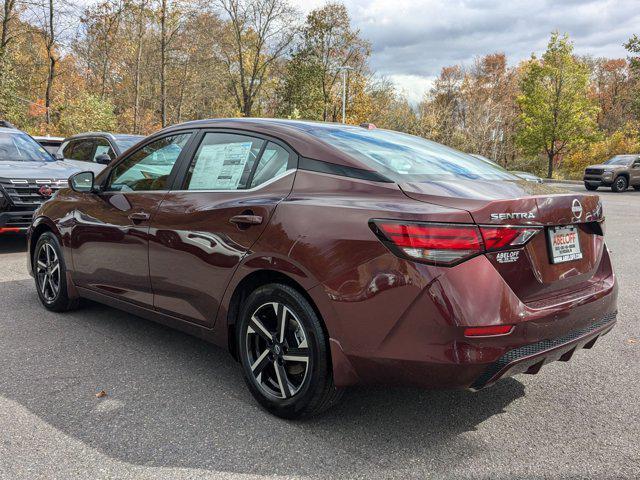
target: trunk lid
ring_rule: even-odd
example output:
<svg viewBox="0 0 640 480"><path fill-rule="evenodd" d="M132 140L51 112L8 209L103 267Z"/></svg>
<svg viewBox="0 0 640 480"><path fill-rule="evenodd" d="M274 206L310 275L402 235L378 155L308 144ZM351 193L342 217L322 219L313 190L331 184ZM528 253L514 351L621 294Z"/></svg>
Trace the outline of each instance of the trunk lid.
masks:
<svg viewBox="0 0 640 480"><path fill-rule="evenodd" d="M555 297L574 295L581 290L590 288L600 280L599 271L604 245L600 222L603 218L601 201L597 195L569 192L548 185L522 181L475 181L457 179L453 181L440 181L400 184L400 188L409 197L419 201L466 210L478 225L512 225L540 227L540 231L525 246L485 254L512 289L524 302L534 304ZM555 226L575 225L582 258L561 263L552 263L549 242L550 229Z"/></svg>

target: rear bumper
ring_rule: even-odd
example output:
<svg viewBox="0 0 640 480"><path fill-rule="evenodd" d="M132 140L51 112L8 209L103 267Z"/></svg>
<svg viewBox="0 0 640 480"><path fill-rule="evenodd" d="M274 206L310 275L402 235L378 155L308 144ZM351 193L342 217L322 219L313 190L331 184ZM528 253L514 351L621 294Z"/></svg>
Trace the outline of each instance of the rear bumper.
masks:
<svg viewBox="0 0 640 480"><path fill-rule="evenodd" d="M489 365L485 370L473 383L470 387L473 390L479 390L491 385L501 378L511 376L520 373L537 374L543 365L558 360L568 362L576 351L583 348L591 349L598 339L610 331L615 326L617 312L612 312L604 317L599 321L589 326L571 332L559 338L544 340L513 349L504 354L495 362Z"/></svg>
<svg viewBox="0 0 640 480"><path fill-rule="evenodd" d="M522 373L535 374L546 364L556 361L569 361L575 352L581 349L591 349L600 337L612 330L615 325L617 312L611 312L596 322L569 332L559 337L547 338L531 343L525 343L510 349L497 349L490 344L498 339L488 339L484 346L467 344L462 342L453 342L443 347L454 356L449 362L417 361L396 358L364 357L346 356L339 343L333 340L331 345L335 382L340 387L358 384L410 385L422 388L439 389L461 388L476 391L489 387L501 379ZM488 353L502 350L500 356L490 363L475 361Z"/></svg>
<svg viewBox="0 0 640 480"><path fill-rule="evenodd" d="M353 329L337 331L332 346L334 377L337 387L359 383L409 385L425 388L460 388L481 389L504 377L524 372L535 373L543 364L556 360L568 360L574 352L583 347L591 347L596 339L613 327L617 310L617 284L605 249L597 272L582 289L524 304L484 256L467 261L435 278L417 297L408 297L409 301L398 316L398 297L412 285L386 290L387 298L363 316L355 336L350 335ZM500 336L466 337L464 328L487 325L513 325L512 333ZM359 319L356 309L346 302L333 302L330 307L341 312L343 318Z"/></svg>

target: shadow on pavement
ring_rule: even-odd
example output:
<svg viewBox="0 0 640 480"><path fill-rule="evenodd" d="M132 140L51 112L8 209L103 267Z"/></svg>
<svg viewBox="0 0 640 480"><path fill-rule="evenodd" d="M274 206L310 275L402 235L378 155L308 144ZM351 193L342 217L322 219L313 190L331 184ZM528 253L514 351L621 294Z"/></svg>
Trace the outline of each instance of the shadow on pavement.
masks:
<svg viewBox="0 0 640 480"><path fill-rule="evenodd" d="M0 234L0 254L26 252L27 244L25 235L19 234Z"/></svg>
<svg viewBox="0 0 640 480"><path fill-rule="evenodd" d="M3 283L11 304L20 305L20 318L14 318L9 311L0 312L0 362L4 368L0 381L0 394L14 400L63 433L115 459L135 464L163 467L187 467L248 474L325 476L347 478L388 471L401 471L422 463L431 471L445 472L474 455L486 455L486 445L475 443L473 436L463 435L494 415L500 414L514 400L524 395L524 385L513 379L504 380L492 388L475 394L464 391L433 392L410 389L382 388L355 388L347 392L341 403L321 417L296 423L274 418L257 407L244 384L238 366L225 351L197 339L110 308L91 303L79 311L57 315L40 308L35 292L23 282ZM108 396L97 399L94 392L105 389Z"/></svg>

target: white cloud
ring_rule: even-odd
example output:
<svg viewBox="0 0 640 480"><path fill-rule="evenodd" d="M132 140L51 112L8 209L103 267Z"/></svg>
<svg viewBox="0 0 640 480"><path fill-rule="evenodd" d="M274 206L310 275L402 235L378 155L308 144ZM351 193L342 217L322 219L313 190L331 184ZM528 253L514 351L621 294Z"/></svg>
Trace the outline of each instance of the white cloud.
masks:
<svg viewBox="0 0 640 480"><path fill-rule="evenodd" d="M397 88L400 94L404 95L410 103L414 105L420 102L423 98L425 94L432 86L435 77L427 77L418 75L396 74L391 74L385 77L392 81Z"/></svg>
<svg viewBox="0 0 640 480"><path fill-rule="evenodd" d="M575 44L576 53L619 58L627 55L622 44L634 33L640 33L640 2L636 0L569 0L561 1L539 0L345 0L354 24L373 45L371 64L376 72L397 82L412 100L419 99L443 66L462 63L470 65L476 57L495 52L505 52L511 65L530 56L532 52L541 53L545 49L550 33L555 30L569 34ZM314 0L314 7L323 4Z"/></svg>

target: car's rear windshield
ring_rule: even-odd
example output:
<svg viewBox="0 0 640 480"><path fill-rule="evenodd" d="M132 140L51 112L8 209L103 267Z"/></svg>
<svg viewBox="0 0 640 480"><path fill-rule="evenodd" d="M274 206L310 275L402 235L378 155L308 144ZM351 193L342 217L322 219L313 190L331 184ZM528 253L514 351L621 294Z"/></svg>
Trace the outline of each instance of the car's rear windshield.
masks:
<svg viewBox="0 0 640 480"><path fill-rule="evenodd" d="M518 178L499 166L445 146L416 136L380 129L366 129L361 127L323 126L309 127L308 132L330 145L359 160L388 178L399 183L438 180L464 179L477 180L518 180Z"/></svg>
<svg viewBox="0 0 640 480"><path fill-rule="evenodd" d="M14 162L23 161L51 162L56 161L42 146L26 134L19 132L4 132L0 131L0 161L10 161Z"/></svg>
<svg viewBox="0 0 640 480"><path fill-rule="evenodd" d="M116 135L115 140L119 147L122 152L128 149L139 142L139 141L145 137L136 135Z"/></svg>
<svg viewBox="0 0 640 480"><path fill-rule="evenodd" d="M629 165L634 160L639 157L636 155L617 155L605 162L605 164L610 165Z"/></svg>

